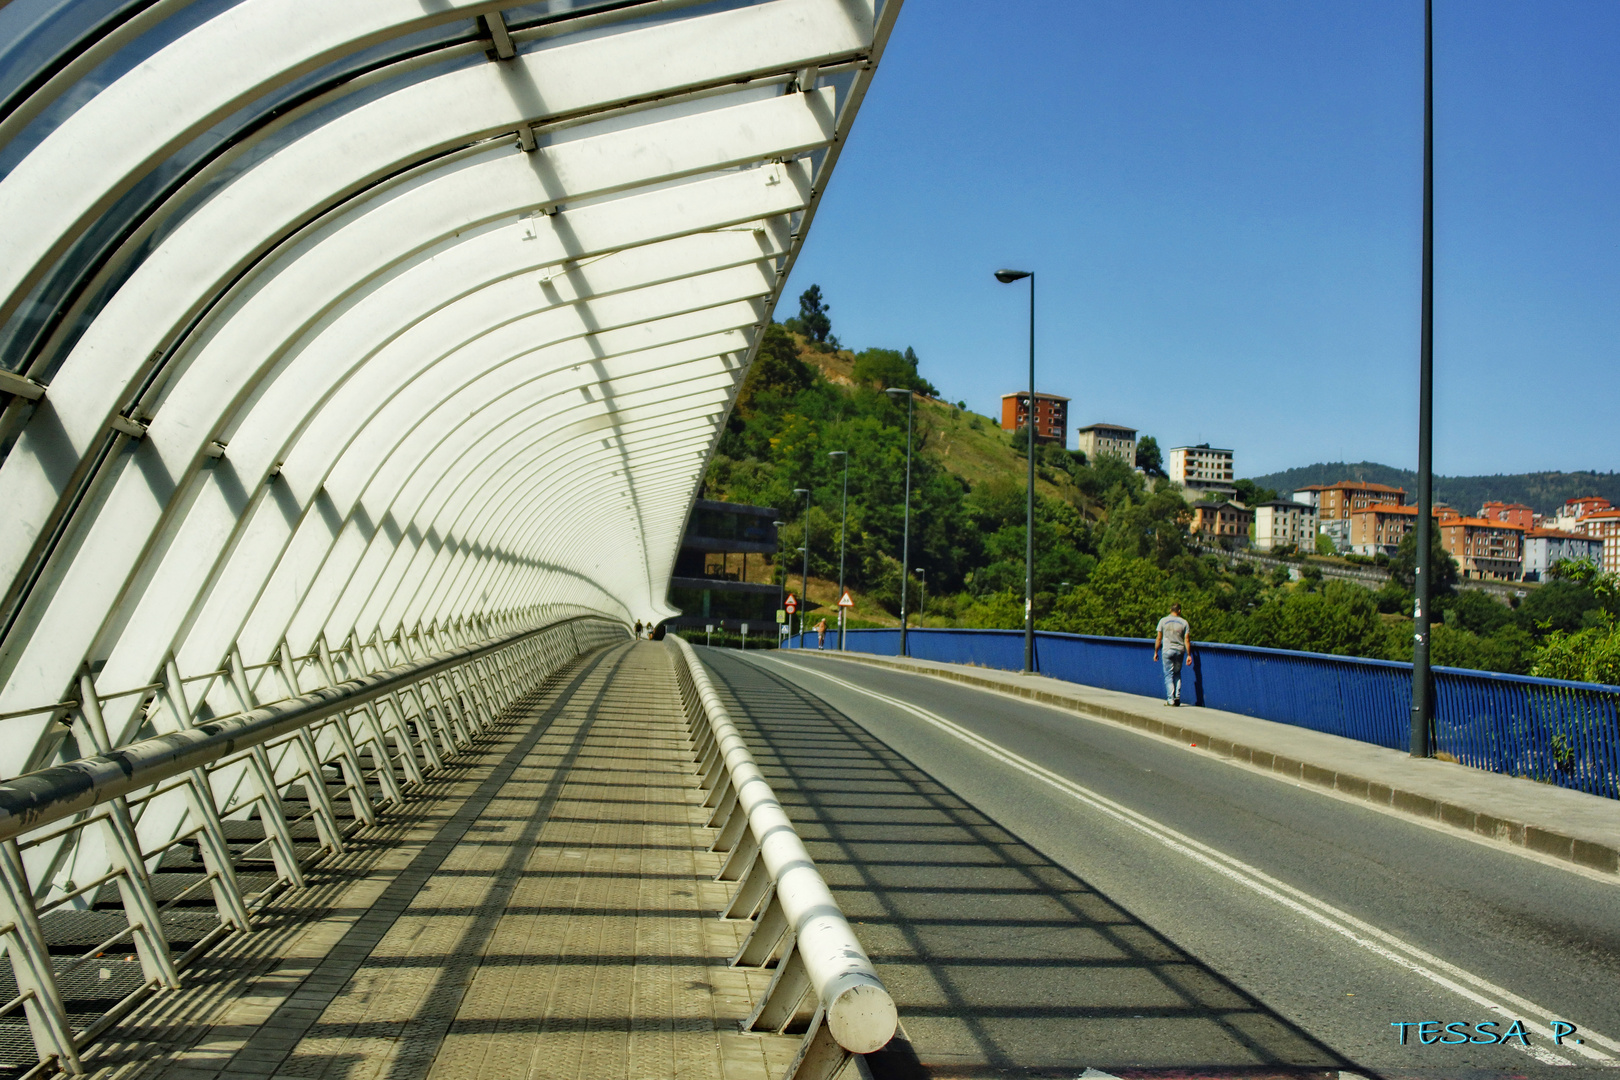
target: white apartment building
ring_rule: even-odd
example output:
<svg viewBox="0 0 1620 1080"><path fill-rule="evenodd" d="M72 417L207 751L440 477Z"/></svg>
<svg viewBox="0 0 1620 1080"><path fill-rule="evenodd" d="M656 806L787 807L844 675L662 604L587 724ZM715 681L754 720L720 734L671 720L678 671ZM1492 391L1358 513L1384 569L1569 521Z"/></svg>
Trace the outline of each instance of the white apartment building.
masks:
<svg viewBox="0 0 1620 1080"><path fill-rule="evenodd" d="M1554 562L1565 559L1573 561L1585 560L1602 567L1604 542L1603 538L1550 529L1537 528L1527 530L1523 544L1523 581L1541 581Z"/></svg>
<svg viewBox="0 0 1620 1080"><path fill-rule="evenodd" d="M1099 423L1077 430L1077 449L1085 453L1088 463L1106 455L1121 459L1134 467L1136 460L1137 430L1117 425Z"/></svg>
<svg viewBox="0 0 1620 1080"><path fill-rule="evenodd" d="M1254 507L1254 546L1261 551L1273 551L1289 545L1306 552L1313 551L1319 521L1316 508L1307 504L1286 500L1274 500Z"/></svg>
<svg viewBox="0 0 1620 1080"><path fill-rule="evenodd" d="M1208 443L1171 448L1167 468L1169 479L1190 491L1220 493L1226 495L1236 494L1233 450L1212 448Z"/></svg>

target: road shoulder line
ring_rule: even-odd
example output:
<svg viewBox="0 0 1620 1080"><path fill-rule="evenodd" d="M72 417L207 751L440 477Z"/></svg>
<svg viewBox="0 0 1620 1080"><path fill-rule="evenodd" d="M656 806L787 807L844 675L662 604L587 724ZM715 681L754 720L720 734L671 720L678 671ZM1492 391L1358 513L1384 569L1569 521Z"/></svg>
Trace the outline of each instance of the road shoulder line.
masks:
<svg viewBox="0 0 1620 1080"><path fill-rule="evenodd" d="M1505 843L1608 875L1620 875L1620 840L1578 835L1574 830L1528 822L1442 796L1268 750L1202 729L1052 690L979 675L955 666L844 652L828 658L945 679L1006 695L1022 698L1210 750L1215 755L1464 832ZM1275 723L1247 717L1257 723Z"/></svg>

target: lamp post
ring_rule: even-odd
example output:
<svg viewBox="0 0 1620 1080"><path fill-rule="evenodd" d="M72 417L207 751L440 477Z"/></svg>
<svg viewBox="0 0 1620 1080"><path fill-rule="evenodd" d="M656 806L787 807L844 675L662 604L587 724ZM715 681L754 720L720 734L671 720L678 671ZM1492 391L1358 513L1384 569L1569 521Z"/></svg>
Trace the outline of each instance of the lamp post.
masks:
<svg viewBox="0 0 1620 1080"><path fill-rule="evenodd" d="M843 458L843 477L840 537L840 552L837 600L841 602L845 587L845 567L847 508L848 453L844 451L831 451L827 456ZM845 608L837 606L838 650L844 652L845 630Z"/></svg>
<svg viewBox="0 0 1620 1080"><path fill-rule="evenodd" d="M1424 138L1420 356L1420 384L1416 545L1413 676L1409 744L1410 756L1427 758L1431 754L1430 733L1433 702L1430 663L1430 634L1433 568L1432 557L1433 282L1433 101L1432 0L1425 0Z"/></svg>
<svg viewBox="0 0 1620 1080"><path fill-rule="evenodd" d="M1004 285L1026 278L1030 281L1029 304L1029 395L1027 403L1027 444L1028 474L1027 479L1025 641L1024 674L1034 673L1033 599L1034 593L1034 543L1035 425L1036 411L1034 331L1035 325L1035 272L1006 269L994 271L995 278Z"/></svg>
<svg viewBox="0 0 1620 1080"><path fill-rule="evenodd" d="M801 588L799 621L800 647L803 648L803 621L808 612L808 529L809 525L808 516L810 509L810 488L795 488L794 495L804 495L805 509L801 524L803 544L799 549L803 556L803 568Z"/></svg>
<svg viewBox="0 0 1620 1080"><path fill-rule="evenodd" d="M908 576L905 569L909 561L909 500L911 483L914 395L909 388L888 388L884 391L893 398L904 396L907 403L907 448L904 505L903 548L901 564L902 570L901 620L899 656L908 656L907 646L908 618Z"/></svg>
<svg viewBox="0 0 1620 1080"><path fill-rule="evenodd" d="M926 577L924 568L915 568L915 572L919 575L921 593L919 611L919 627L923 629L926 609Z"/></svg>

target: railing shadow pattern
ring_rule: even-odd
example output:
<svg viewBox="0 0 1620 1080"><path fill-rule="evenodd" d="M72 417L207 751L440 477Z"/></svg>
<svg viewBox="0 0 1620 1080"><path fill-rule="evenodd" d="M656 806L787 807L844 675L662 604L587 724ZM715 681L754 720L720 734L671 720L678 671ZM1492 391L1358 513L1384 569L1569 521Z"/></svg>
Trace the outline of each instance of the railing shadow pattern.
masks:
<svg viewBox="0 0 1620 1080"><path fill-rule="evenodd" d="M1608 798L1620 798L1620 687L1440 667L1435 669L1434 747L1457 761L1482 770L1523 777ZM1225 644L1199 643L1184 683L1184 698L1198 705L1293 725L1398 750L1406 750L1410 726L1412 665L1405 663ZM1036 669L1043 675L1094 687L1158 698L1164 694L1160 668L1152 659L1152 640L1037 632ZM1007 670L1023 669L1023 631L913 629L908 633L907 652L913 658ZM879 655L899 654L899 630L852 630L845 635L848 650ZM791 638L787 647L802 647L803 641Z"/></svg>
<svg viewBox="0 0 1620 1080"><path fill-rule="evenodd" d="M1029 847L842 714L784 679L726 653L709 650L701 654L734 718L894 996L916 1061L883 1062L883 1076L920 1076L932 1068L960 1077L1074 1075L1085 1068L1198 1069L1196 1075L1336 1076L1348 1063L1176 946L1098 890Z"/></svg>

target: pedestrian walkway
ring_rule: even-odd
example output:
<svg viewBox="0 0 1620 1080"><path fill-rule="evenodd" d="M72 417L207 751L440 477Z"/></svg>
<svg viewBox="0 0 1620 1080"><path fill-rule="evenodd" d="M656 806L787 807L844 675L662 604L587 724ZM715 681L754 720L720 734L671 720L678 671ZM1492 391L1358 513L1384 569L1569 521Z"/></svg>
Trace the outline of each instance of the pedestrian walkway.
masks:
<svg viewBox="0 0 1620 1080"><path fill-rule="evenodd" d="M1157 700L1036 675L908 658L886 657L850 652L833 658L946 678L978 688L1023 697L1131 727L1349 796L1610 874L1620 873L1620 802L1526 779L1491 773L1439 759L1413 759L1406 753L1304 728L1215 709L1165 707ZM812 649L791 656L817 657Z"/></svg>
<svg viewBox="0 0 1620 1080"><path fill-rule="evenodd" d="M660 644L642 642L608 648L577 661L512 710L481 743L377 827L356 833L348 852L319 866L309 888L286 894L265 911L259 931L228 940L186 973L184 990L159 997L113 1032L90 1053L85 1064L105 1077L210 1080L217 1077L442 1080L533 1077L757 1080L783 1075L801 1038L744 1034L737 1029L772 974L727 967L746 925L715 918L728 900L695 778L669 652Z"/></svg>
<svg viewBox="0 0 1620 1080"><path fill-rule="evenodd" d="M1356 1067L1144 923L1105 894L1010 833L832 707L765 666L722 650L700 650L719 693L898 1006L903 1038L868 1060L874 1077L940 1080L1096 1076L1333 1080Z"/></svg>

